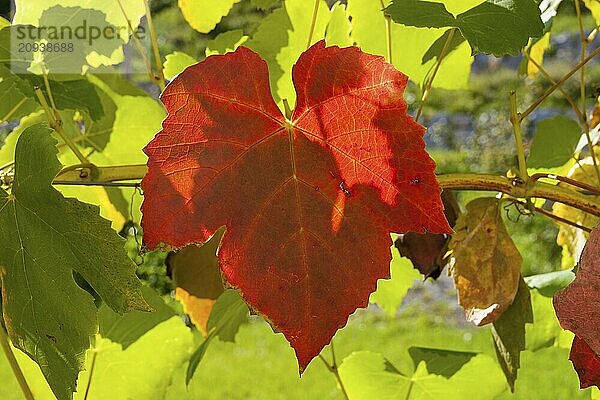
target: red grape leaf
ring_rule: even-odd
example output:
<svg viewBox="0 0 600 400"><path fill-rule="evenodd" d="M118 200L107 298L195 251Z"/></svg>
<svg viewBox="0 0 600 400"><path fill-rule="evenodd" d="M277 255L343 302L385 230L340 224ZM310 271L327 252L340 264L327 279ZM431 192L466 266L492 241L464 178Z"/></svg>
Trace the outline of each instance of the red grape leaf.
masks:
<svg viewBox="0 0 600 400"><path fill-rule="evenodd" d="M597 226L592 232L584 248L579 262L575 280L563 290L558 292L554 295L553 302L556 313L562 327L571 331L588 345L596 355L600 355L600 332L598 328L600 324L600 282L600 230Z"/></svg>
<svg viewBox="0 0 600 400"><path fill-rule="evenodd" d="M576 335L573 341L569 359L572 361L574 367L578 374L580 382L581 389L596 385L600 389L600 356L594 352L584 340L577 336Z"/></svg>
<svg viewBox="0 0 600 400"><path fill-rule="evenodd" d="M178 248L192 242L205 242L221 225L227 227L218 252L222 272L228 283L239 289L248 303L285 335L296 352L301 371L318 354L355 309L366 306L379 278L389 278L390 232L425 231L437 233L452 232L443 214L439 187L434 174L435 165L424 149L424 128L407 115L403 94L408 78L381 58L363 53L357 48L326 47L321 41L302 54L292 71L298 104L289 121L281 113L270 94L267 65L256 53L244 47L225 55L211 57L185 70L167 88L161 98L169 114L161 130L146 148L149 170L142 184L145 194L142 223L145 243L151 249L162 243Z"/></svg>

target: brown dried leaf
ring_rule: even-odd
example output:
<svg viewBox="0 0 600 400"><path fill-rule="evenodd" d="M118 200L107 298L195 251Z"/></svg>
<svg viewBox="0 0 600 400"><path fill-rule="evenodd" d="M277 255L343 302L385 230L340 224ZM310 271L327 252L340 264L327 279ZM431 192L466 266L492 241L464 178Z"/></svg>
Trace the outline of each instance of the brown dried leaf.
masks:
<svg viewBox="0 0 600 400"><path fill-rule="evenodd" d="M457 221L454 234L450 242L449 247L453 252L450 264L450 271L454 277L455 283L458 293L459 302L465 310L467 320L479 326L496 321L511 304L517 292L519 284L522 258L507 231L502 220L499 207L499 200L494 198L479 198L470 202L467 206L467 213L460 216Z"/></svg>
<svg viewBox="0 0 600 400"><path fill-rule="evenodd" d="M415 269L424 275L424 279L429 278L437 279L440 275L446 263L445 255L450 236L446 234L418 233L411 232L399 235L395 245L401 255L410 259ZM459 214L459 207L452 191L444 191L441 196L444 207L444 213L450 225L454 225Z"/></svg>
<svg viewBox="0 0 600 400"><path fill-rule="evenodd" d="M221 228L208 242L203 245L190 244L179 251L170 253L166 261L168 269L176 286L175 296L182 304L194 325L206 336L206 325L216 299L224 290L223 282L216 253L225 229Z"/></svg>

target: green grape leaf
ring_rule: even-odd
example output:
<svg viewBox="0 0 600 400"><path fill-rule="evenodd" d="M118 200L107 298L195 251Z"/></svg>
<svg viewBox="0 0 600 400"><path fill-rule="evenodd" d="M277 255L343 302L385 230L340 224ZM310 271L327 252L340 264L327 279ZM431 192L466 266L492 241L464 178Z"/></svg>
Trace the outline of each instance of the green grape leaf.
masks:
<svg viewBox="0 0 600 400"><path fill-rule="evenodd" d="M423 63L426 53L448 29L436 29L420 28L391 23L392 64L399 70L408 75L411 80L419 85L423 85L435 62L434 57ZM351 16L352 38L363 51L370 53L387 57L386 20L379 1L365 0L348 0L348 12ZM466 42L459 45L446 56L433 83L433 87L448 89L463 89L467 87L471 69L472 58L470 46ZM388 5L391 1L385 0L383 5Z"/></svg>
<svg viewBox="0 0 600 400"><path fill-rule="evenodd" d="M33 88L39 86L48 100L49 98L44 81L42 77L28 72L16 65L15 50L11 46L11 36L18 36L18 29L24 26L11 26L0 30L0 91L1 95L0 110L0 121L19 119L40 108L38 101ZM79 75L54 75L50 74L48 81L56 107L60 110L77 110L84 113L95 121L103 117L104 113L104 108L98 93L88 79ZM30 59L23 63L28 65Z"/></svg>
<svg viewBox="0 0 600 400"><path fill-rule="evenodd" d="M239 46L243 44L248 40L248 36L245 36L242 30L231 30L218 35L213 39L207 43L205 53L207 57L211 55L221 54L225 54L229 52L235 51Z"/></svg>
<svg viewBox="0 0 600 400"><path fill-rule="evenodd" d="M277 0L250 0L252 5L262 10L266 10L270 8L276 3L279 1Z"/></svg>
<svg viewBox="0 0 600 400"><path fill-rule="evenodd" d="M426 361L419 362L413 375L409 376L403 375L380 354L366 351L356 352L345 358L338 372L351 400L369 400L373 399L384 400L404 399L409 400L463 400L467 398L488 399L494 399L505 390L500 371L491 358L486 355L474 355L469 361L465 363L449 378L429 372ZM465 357L471 357L472 353L465 353ZM475 373L478 379L472 379Z"/></svg>
<svg viewBox="0 0 600 400"><path fill-rule="evenodd" d="M240 326L246 322L248 318L249 309L246 303L235 289L228 289L219 296L212 309L212 311L207 323L208 336L191 357L186 374L186 386L190 382L211 341L214 337L218 337L224 341L233 342Z"/></svg>
<svg viewBox="0 0 600 400"><path fill-rule="evenodd" d="M162 298L150 287L145 286L141 289L145 300L155 311L150 313L139 311L133 311L120 315L112 310L106 304L102 304L98 310L99 332L101 336L122 345L123 351L145 334L161 323L176 315L174 309L166 304Z"/></svg>
<svg viewBox="0 0 600 400"><path fill-rule="evenodd" d="M166 79L171 80L177 75L182 72L189 66L195 64L197 61L192 57L182 52L176 51L172 53L167 55L166 54L164 65L163 64L164 71L164 75Z"/></svg>
<svg viewBox="0 0 600 400"><path fill-rule="evenodd" d="M519 286L522 258L505 227L500 213L499 200L495 198L482 197L474 200L467 204L467 213L460 215L454 228L455 232L448 247L453 251L450 266L458 293L459 302L464 309L468 320L479 326L496 321L512 303Z"/></svg>
<svg viewBox="0 0 600 400"><path fill-rule="evenodd" d="M577 375L569 360L569 350L557 347L548 347L534 352L526 350L521 353L521 367L518 379L515 384L515 390L512 396L499 397L498 400L521 399L555 399L590 400L590 390L580 390ZM540 374L543 369L543 376Z"/></svg>
<svg viewBox="0 0 600 400"><path fill-rule="evenodd" d="M346 9L346 5L342 4L338 1L333 6L331 10L331 17L326 29L325 39L328 46L332 46L347 47L353 45L353 41L351 35L352 28L348 13Z"/></svg>
<svg viewBox="0 0 600 400"><path fill-rule="evenodd" d="M101 152L95 152L89 157L90 161L100 166L139 164L146 163L147 158L141 149L148 143L160 128L165 115L164 108L146 93L137 88L131 83L116 75L100 75L88 77L90 81L102 92L109 97L114 105L104 124L92 125L87 134L92 136L106 134L111 138ZM133 203L125 210L116 208L104 187L95 188L68 186L60 186L60 191L66 196L75 197L82 201L100 206L102 216L112 221L114 230L120 231L128 220L139 222L141 218L140 208L142 197L136 194L134 188L119 188L123 199ZM80 163L70 151L61 152L60 160L65 165L72 165Z"/></svg>
<svg viewBox="0 0 600 400"><path fill-rule="evenodd" d="M191 27L201 33L207 33L213 30L223 17L227 15L235 4L241 0L204 0L200 1L194 0L178 0L178 4L184 17Z"/></svg>
<svg viewBox="0 0 600 400"><path fill-rule="evenodd" d="M578 123L570 118L560 115L543 120L539 123L536 130L527 161L528 166L534 168L547 168L558 167L566 163L573 155L582 133Z"/></svg>
<svg viewBox="0 0 600 400"><path fill-rule="evenodd" d="M249 310L246 303L236 290L229 289L220 295L215 304L212 311L207 324L207 329L209 334L214 330L216 336L225 341L233 342L240 326L247 321Z"/></svg>
<svg viewBox="0 0 600 400"><path fill-rule="evenodd" d="M129 217L130 207L120 188L107 188L99 186L84 187L68 186L57 186L58 190L67 197L75 197L84 202L100 206L100 216L112 222L113 228L120 231ZM40 110L21 119L19 126L11 132L0 151L0 164L4 165L13 161L17 142L22 132L27 128L33 125L40 124L47 126L47 116ZM81 143L80 139L84 137L77 129L73 121L68 120L73 113L60 112L63 122L63 127L66 133L73 138L77 143ZM62 145L59 154L59 161L65 165L79 164L79 160L71 152L68 147ZM106 132L95 130L99 127L97 123L85 138L94 140L95 136L92 132ZM131 199L131 193L127 197Z"/></svg>
<svg viewBox="0 0 600 400"><path fill-rule="evenodd" d="M531 290L530 292L533 311L534 323L525 325L526 331L525 341L527 350L536 351L544 348L558 345L558 341L562 331L558 320L554 311L551 298L541 294L536 290Z"/></svg>
<svg viewBox="0 0 600 400"><path fill-rule="evenodd" d="M59 52L51 57L50 67L59 68L58 72L74 72L86 64L93 68L105 65L116 65L124 60L122 45L129 41L129 34L128 23L131 23L132 29L137 30L141 19L145 14L144 1L122 1L124 14L116 3L108 2L99 2L95 0L16 0L13 24L54 27L59 29L64 26L74 30L84 24L88 29L85 33L83 39L62 40L74 44L74 52ZM97 38L88 30L92 25L101 32L105 29L114 29L115 33ZM67 71L59 71L67 67ZM41 69L36 72L41 73Z"/></svg>
<svg viewBox="0 0 600 400"><path fill-rule="evenodd" d="M172 377L176 370L182 367L189 357L192 341L192 335L189 330L178 317L173 317L153 328L125 350L118 344L97 335L93 349L88 350L86 368L79 376L79 390L74 393L74 400L129 400L133 399L154 400L163 400L172 381ZM17 360L37 400L56 400L37 365L19 350L15 350ZM0 387L0 397L4 400L21 400L19 388L16 379L2 380ZM11 369L0 356L0 380Z"/></svg>
<svg viewBox="0 0 600 400"><path fill-rule="evenodd" d="M16 161L15 180L10 194L0 188L0 240L3 244L0 254L4 320L12 342L38 363L58 400L70 399L75 386L78 373L83 367L85 350L89 347L89 338L97 331L97 318L93 298L76 285L72 271L78 272L114 311L121 313L132 310L151 310L141 295L141 285L134 272L135 266L126 254L123 241L98 214L97 207L64 197L49 184L61 168L56 156L55 140L50 136L51 131L39 124L26 129L19 138L16 149Z"/></svg>
<svg viewBox="0 0 600 400"><path fill-rule="evenodd" d="M312 12L307 12L307 5L305 0L286 0L283 6L273 11L263 19L251 39L246 42L245 46L257 52L268 65L271 89L275 100L283 111L281 99L287 99L291 108L294 108L296 96L292 81L292 67L296 62L301 54L309 47L307 42L312 21ZM319 7L312 38L311 45L324 38L326 26L330 18L330 13L326 3L320 0Z"/></svg>
<svg viewBox="0 0 600 400"><path fill-rule="evenodd" d="M521 351L525 350L525 343L526 323L533 323L533 313L529 289L524 281L521 279L519 283L519 288L513 302L507 310L493 323L491 331L497 356L510 388L514 393L514 385L517 378L517 371L520 366L520 355Z"/></svg>
<svg viewBox="0 0 600 400"><path fill-rule="evenodd" d="M537 3L533 0L488 0L456 16L450 13L442 3L417 0L393 0L391 5L386 8L386 12L390 15L395 22L409 26L433 28L452 27L458 28L462 34L470 44L474 53L480 52L492 54L499 56L507 54L516 55L527 44L530 37L542 37L544 26L540 17L540 10Z"/></svg>
<svg viewBox="0 0 600 400"><path fill-rule="evenodd" d="M58 110L70 110L84 112L94 121L100 120L104 115L104 109L99 95L94 85L85 78L78 77L77 79L67 80L54 80L52 74L49 80L49 84L52 95ZM50 98L43 82L43 77L30 74L22 76L26 84L31 88L36 86L40 88L47 100ZM36 97L32 90L28 95Z"/></svg>
<svg viewBox="0 0 600 400"><path fill-rule="evenodd" d="M425 64L431 60L437 60L442 52L445 45L448 40L452 31L453 30L449 29L432 44L425 53L422 58L422 64ZM460 45L465 42L464 36L455 34L454 33L448 46L447 53L450 53L457 49Z"/></svg>
<svg viewBox="0 0 600 400"><path fill-rule="evenodd" d="M401 257L398 250L395 246L391 246L392 258L390 265L390 269L391 279L379 279L377 285L377 290L370 295L370 302L378 304L389 316L393 317L397 311L409 289L414 285L415 280L420 281L421 275L413 266L411 262L407 258Z"/></svg>
<svg viewBox="0 0 600 400"><path fill-rule="evenodd" d="M40 106L31 96L31 90L21 78L13 73L4 65L0 64L0 122L17 120L35 111Z"/></svg>
<svg viewBox="0 0 600 400"><path fill-rule="evenodd" d="M435 28L442 28L454 26L456 22L455 16L447 10L444 4L437 2L414 0L396 0L384 10L397 22L406 25L418 27Z"/></svg>
<svg viewBox="0 0 600 400"><path fill-rule="evenodd" d="M456 373L467 363L474 357L477 356L477 353L456 351L421 347L411 347L408 351L414 365L418 366L421 362L425 362L427 370L430 373L443 376L446 378L450 378Z"/></svg>
<svg viewBox="0 0 600 400"><path fill-rule="evenodd" d="M529 287L538 289L541 294L547 297L551 297L559 290L563 289L575 279L575 274L572 268L568 270L564 270L529 276L524 278Z"/></svg>
<svg viewBox="0 0 600 400"><path fill-rule="evenodd" d="M0 147L0 165L8 164L14 161L16 145L20 136L24 130L30 126L46 122L47 120L43 111L39 110L20 119L19 124L7 137L2 147Z"/></svg>

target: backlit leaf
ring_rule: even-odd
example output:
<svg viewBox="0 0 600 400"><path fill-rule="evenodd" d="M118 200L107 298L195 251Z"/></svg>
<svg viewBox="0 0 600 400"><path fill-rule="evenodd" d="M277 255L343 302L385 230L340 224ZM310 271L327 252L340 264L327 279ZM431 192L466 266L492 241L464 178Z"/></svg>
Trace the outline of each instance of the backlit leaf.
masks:
<svg viewBox="0 0 600 400"><path fill-rule="evenodd" d="M83 368L85 350L89 347L89 339L97 330L96 308L90 295L77 286L73 278L73 270L82 275L85 279L114 311L121 313L131 310L150 310L141 294L141 285L134 273L135 266L126 254L123 241L110 227L109 222L99 217L97 207L64 197L49 184L61 167L56 157L57 149L48 129L38 125L25 129L17 144L15 181L10 194L0 188L0 240L3 244L0 253L4 321L13 343L37 362L59 400L71 398L78 372Z"/></svg>
<svg viewBox="0 0 600 400"><path fill-rule="evenodd" d="M178 317L173 317L149 331L125 350L118 344L96 335L94 348L87 351L86 369L79 374L79 386L73 397L74 400L130 400L134 399L153 400L163 400L168 387L172 384L173 373L187 361L192 344L192 336L189 330ZM35 363L19 350L15 350L15 355L36 400L56 400ZM2 380L0 387L0 397L4 400L23 400L16 379ZM0 374L10 368L0 354Z"/></svg>
<svg viewBox="0 0 600 400"><path fill-rule="evenodd" d="M435 28L452 27L459 28L462 34L470 44L474 52L490 53L498 56L506 54L516 55L527 43L530 37L540 37L543 33L544 26L540 18L540 10L537 3L533 0L488 0L456 16L450 13L443 4L418 0L393 0L390 6L385 9L395 22L411 26Z"/></svg>
<svg viewBox="0 0 600 400"><path fill-rule="evenodd" d="M577 385L577 375L568 359L568 350L557 347L547 347L534 352L526 350L521 353L521 367L519 371L519 378L515 383L515 391L513 395L509 393L505 396L500 396L494 399L500 400L529 399L533 400L558 399L581 400L590 400L590 390L580 390ZM550 386L549 382L555 383Z"/></svg>
<svg viewBox="0 0 600 400"><path fill-rule="evenodd" d="M522 63L524 63L524 72L529 78L533 78L538 74L539 70L535 63L542 66L545 52L550 46L550 32L546 32L541 38L532 42L525 51L529 54L529 58L535 62L531 61L524 56Z"/></svg>
<svg viewBox="0 0 600 400"><path fill-rule="evenodd" d="M499 200L494 198L477 198L466 205L467 213L459 217L449 246L452 251L451 270L458 293L459 302L465 310L467 319L477 325L482 325L496 321L512 303L519 285L522 258L508 233L500 215Z"/></svg>
<svg viewBox="0 0 600 400"><path fill-rule="evenodd" d="M263 60L267 62L272 94L282 110L281 99L287 99L292 109L296 100L296 94L292 80L292 67L297 62L299 57L308 47L308 40L312 19L312 13L307 11L307 5L306 0L286 0L281 7L276 9L263 19L252 37L245 45L259 54ZM316 22L312 38L311 45L324 38L326 26L331 16L326 3L320 0Z"/></svg>
<svg viewBox="0 0 600 400"><path fill-rule="evenodd" d="M547 168L558 167L564 164L572 158L582 133L578 123L572 119L561 115L540 121L542 122L538 124L527 160L528 167L537 168Z"/></svg>
<svg viewBox="0 0 600 400"><path fill-rule="evenodd" d="M221 21L222 17L226 16L234 5L241 0L178 0L178 4L184 17L191 27L202 33L207 33L213 30L217 24Z"/></svg>
<svg viewBox="0 0 600 400"><path fill-rule="evenodd" d="M224 341L233 342L240 326L247 321L249 310L247 305L236 290L228 289L220 295L215 303L207 323L208 336L191 357L188 368L186 372L186 384L189 384L200 362L204 356L208 346L213 338L218 337Z"/></svg>
<svg viewBox="0 0 600 400"><path fill-rule="evenodd" d="M325 47L322 41L304 53L292 71L299 100L290 121L285 120L269 93L267 65L257 54L243 47L227 55L210 57L176 77L161 97L169 113L161 131L145 149L149 157L149 171L142 183L145 194L142 223L145 243L151 249L163 243L176 248L207 241L222 225L227 227L218 255L225 279L240 290L252 308L265 315L277 330L283 332L296 350L301 370L323 348L356 308L364 307L379 278L389 277L390 232L451 232L443 212L432 159L424 152L423 128L405 113L406 105L401 95L408 79L381 58L362 53L358 48Z"/></svg>
<svg viewBox="0 0 600 400"><path fill-rule="evenodd" d="M525 325L526 333L526 346L527 350L536 351L547 347L558 346L560 336L563 331L556 317L552 303L552 298L541 295L537 290L531 290L530 293L534 319L534 323Z"/></svg>
<svg viewBox="0 0 600 400"><path fill-rule="evenodd" d="M413 267L411 263L407 258L401 257L396 248L391 246L392 258L390 265L390 279L380 279L377 284L377 290L370 295L370 302L378 304L389 316L394 317L405 296L410 288L414 285L415 280L420 280L421 276Z"/></svg>
<svg viewBox="0 0 600 400"><path fill-rule="evenodd" d="M182 52L175 51L173 53L166 55L164 65L164 74L166 79L171 80L189 66L197 62L194 58Z"/></svg>
<svg viewBox="0 0 600 400"><path fill-rule="evenodd" d="M152 313L137 311L131 311L122 315L117 314L105 304L101 305L98 311L99 328L99 332L102 337L109 339L114 342L121 344L124 350L153 328L165 321L176 315L174 309L168 306L164 301L152 288L146 286L142 288L143 297L146 301L154 310Z"/></svg>
<svg viewBox="0 0 600 400"><path fill-rule="evenodd" d="M346 5L342 4L338 1L333 5L330 20L327 26L325 38L327 45L330 46L336 45L340 47L345 47L353 45L353 41L351 37L351 33L352 27L350 22L349 15L346 9Z"/></svg>
<svg viewBox="0 0 600 400"><path fill-rule="evenodd" d="M600 25L600 2L597 0L583 0L583 1L585 5L590 11L596 22L596 25Z"/></svg>
<svg viewBox="0 0 600 400"><path fill-rule="evenodd" d="M416 370L412 376L404 376L380 354L366 351L360 351L352 354L344 360L338 371L351 400L394 400L398 399L415 400L463 400L468 398L487 399L495 399L504 389L500 371L491 358L486 355L475 355L471 353L465 353L461 356L456 352L449 352L454 354L449 356L454 357L453 368L458 370L452 374L450 378L446 378L442 375L436 375L432 370L447 373L447 371L440 371L435 363L431 364L433 367L431 371L426 361L421 361L415 366ZM472 374L478 374L475 380Z"/></svg>
<svg viewBox="0 0 600 400"><path fill-rule="evenodd" d="M441 375L447 378L451 377L457 372L474 357L477 356L477 353L466 352L438 349L419 347L411 347L408 351L413 361L414 365L418 366L423 361L426 365L427 371L433 374Z"/></svg>
<svg viewBox="0 0 600 400"><path fill-rule="evenodd" d="M575 279L575 275L572 269L553 272L529 276L524 278L529 287L538 289L540 293L547 297L551 297L559 290L563 289Z"/></svg>
<svg viewBox="0 0 600 400"><path fill-rule="evenodd" d="M82 26L86 20L84 38L73 41L76 51L74 53L60 52L51 57L50 67L59 68L60 72L77 73L85 63L93 67L118 64L123 61L124 57L121 45L129 41L128 19L134 30L138 28L141 19L145 12L143 1L121 1L127 18L126 20L118 4L110 2L99 2L95 0L16 0L13 24L54 27L68 26L73 31ZM113 27L117 33L116 38L101 37L92 40L92 35L89 30L91 25L101 30ZM60 39L55 42L60 43Z"/></svg>
<svg viewBox="0 0 600 400"><path fill-rule="evenodd" d="M419 85L424 83L435 62L432 57L428 62L423 63L423 59L428 50L444 33L447 29L435 29L419 28L391 23L392 45L392 64L401 71L408 75L410 79ZM348 0L348 11L352 18L352 39L366 52L387 57L385 18L380 2L369 0ZM466 88L470 74L472 60L470 48L468 43L464 43L446 56L433 83L433 87L448 89L461 89ZM390 0L385 0L383 4L388 5Z"/></svg>
<svg viewBox="0 0 600 400"><path fill-rule="evenodd" d="M211 55L220 54L225 54L229 52L234 51L248 40L248 36L244 35L243 30L231 30L218 35L212 40L208 42L206 48L205 53L207 57Z"/></svg>

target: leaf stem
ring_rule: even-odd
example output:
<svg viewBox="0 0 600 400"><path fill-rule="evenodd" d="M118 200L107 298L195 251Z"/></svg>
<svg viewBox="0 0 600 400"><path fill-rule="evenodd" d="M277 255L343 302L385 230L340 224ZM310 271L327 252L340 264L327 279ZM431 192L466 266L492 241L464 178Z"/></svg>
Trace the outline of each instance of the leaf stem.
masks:
<svg viewBox="0 0 600 400"><path fill-rule="evenodd" d="M312 43L314 32L316 25L318 14L319 4L321 0L315 0L311 23L309 33L306 49L310 48L310 47Z"/></svg>
<svg viewBox="0 0 600 400"><path fill-rule="evenodd" d="M582 63L585 59L587 47L587 40L584 29L581 11L580 0L574 0L575 7L577 16L578 24L580 35L580 39L581 51L580 60ZM587 123L586 99L585 96L585 67L580 68L580 85L581 107L584 117Z"/></svg>
<svg viewBox="0 0 600 400"><path fill-rule="evenodd" d="M438 57L432 74L427 81L423 93L419 107L416 114L415 121L419 122L418 121L420 117L425 103L428 97L432 87L433 82L438 72L440 67L443 60L447 54L449 48L455 34L456 28L452 28L450 32Z"/></svg>
<svg viewBox="0 0 600 400"><path fill-rule="evenodd" d="M290 121L292 117L293 112L291 109L288 101L287 98L283 98L282 101L284 106L285 116L288 121Z"/></svg>
<svg viewBox="0 0 600 400"><path fill-rule="evenodd" d="M600 216L600 199L596 196L589 196L579 192L566 188L537 181L524 182L521 178L510 179L502 176L469 173L461 174L446 174L437 176L438 182L443 189L456 190L495 191L517 198L541 198L565 204L596 216Z"/></svg>
<svg viewBox="0 0 600 400"><path fill-rule="evenodd" d="M18 109L29 99L25 97L17 103L11 110L9 110L7 114L1 118L0 117L0 122L8 121L18 110Z"/></svg>
<svg viewBox="0 0 600 400"><path fill-rule="evenodd" d="M411 395L414 384L414 380L412 379L410 379L410 381L408 389L406 393L405 398L404 400L410 400Z"/></svg>
<svg viewBox="0 0 600 400"><path fill-rule="evenodd" d="M595 187L579 181L566 177L554 174L548 173L536 173L530 177L530 181L535 181L543 178L550 179L562 182L582 189L592 194L596 195L600 195L600 187Z"/></svg>
<svg viewBox="0 0 600 400"><path fill-rule="evenodd" d="M562 223L566 224L585 231L589 233L592 229L577 223L556 215L535 205L532 209L540 214ZM526 202L521 201L512 199L511 201L522 205L526 207L530 207L530 205Z"/></svg>
<svg viewBox="0 0 600 400"><path fill-rule="evenodd" d="M42 74L44 82L44 83L48 96L52 110L53 110L56 114L57 110L56 104L53 97L50 85L46 71Z"/></svg>
<svg viewBox="0 0 600 400"><path fill-rule="evenodd" d="M567 73L555 84L540 96L533 104L520 114L521 120L525 119L528 115L532 113L543 101L555 91L567 80L573 75L581 68L591 60L600 54L600 47L592 52L581 62L574 67Z"/></svg>
<svg viewBox="0 0 600 400"><path fill-rule="evenodd" d="M122 4L121 0L117 0L117 2L121 12L127 23L130 34L131 34L137 49L144 63L149 77L152 82L157 82L156 76L154 74L152 69L151 64L146 55L142 45L128 17Z"/></svg>
<svg viewBox="0 0 600 400"><path fill-rule="evenodd" d="M558 87L558 89L564 97L569 103L579 119L583 129L583 125L585 125L585 116L581 112L578 106L575 101L564 89L561 83ZM554 85L558 82L550 75L546 69L527 53L525 50L522 54L545 76L548 81Z"/></svg>
<svg viewBox="0 0 600 400"><path fill-rule="evenodd" d="M48 103L43 93L39 87L35 87L34 90L37 97L45 112L49 122L50 127L59 134L64 142L72 151L81 163L89 163L87 159L81 152L79 149L64 130L62 126L62 120L57 119L58 112L55 113L55 111L49 107Z"/></svg>
<svg viewBox="0 0 600 400"><path fill-rule="evenodd" d="M0 324L0 345L5 355L18 382L21 389L26 400L34 400L34 397L29 386L17 361L11 347L6 333L3 327Z"/></svg>
<svg viewBox="0 0 600 400"><path fill-rule="evenodd" d="M522 137L521 120L520 116L517 109L517 102L516 93L514 90L509 93L510 107L511 116L510 120L513 126L515 138L518 160L520 177L525 180L528 178L527 168Z"/></svg>
<svg viewBox="0 0 600 400"><path fill-rule="evenodd" d="M150 33L154 56L154 59L157 72L157 76L154 77L162 92L165 87L165 78L164 74L162 61L159 49L157 37L155 29L153 22L150 8L149 4L149 0L144 0L145 9L145 13Z"/></svg>
<svg viewBox="0 0 600 400"><path fill-rule="evenodd" d="M84 398L83 400L87 400L90 389L95 368L96 360L98 352L94 349L92 357L92 361L90 369L89 378L87 382L85 391Z"/></svg>
<svg viewBox="0 0 600 400"><path fill-rule="evenodd" d="M380 2L385 20L386 39L387 57L387 62L391 64L393 63L392 54L392 47L391 20L391 16L385 12L385 5L383 1L384 0L380 0Z"/></svg>
<svg viewBox="0 0 600 400"><path fill-rule="evenodd" d="M585 86L585 67L580 68L580 87L581 107L583 115L584 131L594 166L598 183L600 186L600 168L597 161L593 145L589 131L589 124L587 118L586 93ZM580 35L581 51L581 61L585 60L588 41L584 30L580 4L580 0L574 0L577 16Z"/></svg>
<svg viewBox="0 0 600 400"><path fill-rule="evenodd" d="M524 198L528 197L541 198L566 204L600 217L600 199L570 189L535 181L525 182L521 178L510 179L506 177L497 175L468 173L439 174L437 178L440 185L443 189L454 190L472 190L501 192L516 198ZM86 177L82 177L80 169L66 168L62 170L55 179L62 182L62 184L77 184L88 185L93 182L100 185L104 183L139 180L143 178L147 171L147 165L141 164L137 165L128 165L105 167L99 167L93 166L92 171ZM89 163L86 168L90 167Z"/></svg>
<svg viewBox="0 0 600 400"><path fill-rule="evenodd" d="M322 360L326 367L335 377L341 391L345 399L350 400L340 375L339 374L338 365L336 359L335 352L333 347L333 343L334 342L330 343L330 347L332 355L332 361L331 365L325 358L325 357L319 354L319 358Z"/></svg>

